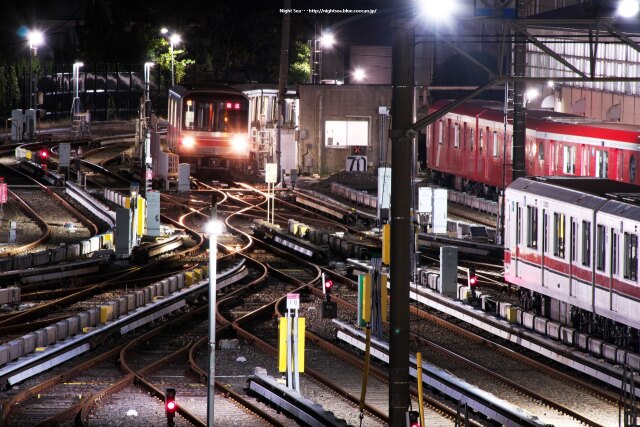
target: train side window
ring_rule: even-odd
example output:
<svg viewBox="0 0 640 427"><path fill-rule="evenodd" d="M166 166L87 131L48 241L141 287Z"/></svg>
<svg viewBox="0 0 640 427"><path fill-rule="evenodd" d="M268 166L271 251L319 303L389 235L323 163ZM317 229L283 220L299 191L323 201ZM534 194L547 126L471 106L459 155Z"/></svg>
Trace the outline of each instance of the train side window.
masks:
<svg viewBox="0 0 640 427"><path fill-rule="evenodd" d="M543 161L544 159L544 142L540 142L538 146L538 160Z"/></svg>
<svg viewBox="0 0 640 427"><path fill-rule="evenodd" d="M590 222L586 221L582 221L582 265L587 267L590 266L590 244L591 240L590 235Z"/></svg>
<svg viewBox="0 0 640 427"><path fill-rule="evenodd" d="M616 173L617 175L616 179L618 180L622 180L623 178L623 169L624 161L623 152L619 151L617 154L617 169Z"/></svg>
<svg viewBox="0 0 640 427"><path fill-rule="evenodd" d="M546 253L548 250L548 220L548 214L543 211L543 237L542 235L543 241L543 253Z"/></svg>
<svg viewBox="0 0 640 427"><path fill-rule="evenodd" d="M577 223L573 220L575 219L571 218L570 242L570 260L574 263L577 259L576 255L577 237Z"/></svg>
<svg viewBox="0 0 640 427"><path fill-rule="evenodd" d="M565 254L565 215L558 213L554 213L554 255L559 257L564 258Z"/></svg>
<svg viewBox="0 0 640 427"><path fill-rule="evenodd" d="M479 151L482 152L483 150L484 141L483 140L483 136L484 134L483 129L480 129L479 134L479 144L478 142Z"/></svg>
<svg viewBox="0 0 640 427"><path fill-rule="evenodd" d="M530 248L537 249L538 245L537 243L538 235L538 212L536 206L527 206L527 246Z"/></svg>
<svg viewBox="0 0 640 427"><path fill-rule="evenodd" d="M638 239L637 235L629 233L624 233L624 278L634 281L637 281L637 261Z"/></svg>
<svg viewBox="0 0 640 427"><path fill-rule="evenodd" d="M630 160L629 175L630 173L630 182L633 183L635 182L636 176L636 160L634 155L631 155Z"/></svg>
<svg viewBox="0 0 640 427"><path fill-rule="evenodd" d="M602 178L608 178L608 152L604 150L597 150L596 155L596 176Z"/></svg>
<svg viewBox="0 0 640 427"><path fill-rule="evenodd" d="M611 228L611 237L612 235L611 244L611 272L614 276L618 274L618 235L615 231L615 228Z"/></svg>
<svg viewBox="0 0 640 427"><path fill-rule="evenodd" d="M566 174L575 174L575 148L565 145L564 150L564 165L563 172Z"/></svg>
<svg viewBox="0 0 640 427"><path fill-rule="evenodd" d="M522 210L520 206L516 204L516 245L520 246L521 240L521 232L522 226L521 222Z"/></svg>
<svg viewBox="0 0 640 427"><path fill-rule="evenodd" d="M493 150L493 157L498 157L498 151L499 146L498 139L498 132L494 131L493 134L492 148Z"/></svg>
<svg viewBox="0 0 640 427"><path fill-rule="evenodd" d="M474 147L474 142L475 132L474 128L471 128L470 130L469 147L470 151L473 151Z"/></svg>
<svg viewBox="0 0 640 427"><path fill-rule="evenodd" d="M601 271L605 270L606 244L606 229L604 225L599 225L598 223L596 233L596 242L597 246L596 251L596 266L597 270Z"/></svg>
<svg viewBox="0 0 640 427"><path fill-rule="evenodd" d="M438 125L438 144L443 144L444 140L444 122L443 120L439 120Z"/></svg>
<svg viewBox="0 0 640 427"><path fill-rule="evenodd" d="M454 146L455 148L459 148L460 142L460 128L459 123L455 123L454 128Z"/></svg>

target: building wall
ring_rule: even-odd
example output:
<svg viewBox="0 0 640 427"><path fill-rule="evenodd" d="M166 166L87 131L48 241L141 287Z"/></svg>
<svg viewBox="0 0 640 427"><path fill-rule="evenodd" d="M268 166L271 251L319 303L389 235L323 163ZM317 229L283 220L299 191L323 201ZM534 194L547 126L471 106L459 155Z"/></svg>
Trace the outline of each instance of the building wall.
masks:
<svg viewBox="0 0 640 427"><path fill-rule="evenodd" d="M299 85L298 90L300 106L298 148L298 162L301 172L314 174L327 175L345 169L347 155L352 155L353 147L344 145L327 147L325 143L326 120L368 120L368 143L366 149L368 172L375 173L380 160L379 151L381 137L384 143L388 143L388 131L381 132L380 127L381 122L390 123L379 116L379 107L391 107L392 86L380 85L353 84L355 85Z"/></svg>

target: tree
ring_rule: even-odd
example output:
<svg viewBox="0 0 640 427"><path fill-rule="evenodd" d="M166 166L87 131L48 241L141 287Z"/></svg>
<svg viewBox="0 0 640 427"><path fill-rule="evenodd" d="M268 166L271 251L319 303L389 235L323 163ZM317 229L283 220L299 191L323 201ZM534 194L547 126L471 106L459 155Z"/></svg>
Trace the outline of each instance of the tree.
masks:
<svg viewBox="0 0 640 427"><path fill-rule="evenodd" d="M297 40L293 42L293 46L290 52L290 56L289 83L299 84L308 82L310 77L310 58L311 54L310 47L302 41Z"/></svg>
<svg viewBox="0 0 640 427"><path fill-rule="evenodd" d="M18 107L20 102L20 93L17 76L16 68L11 66L0 66L0 116L5 117L9 116L11 109Z"/></svg>
<svg viewBox="0 0 640 427"><path fill-rule="evenodd" d="M151 40L151 45L147 53L148 58L156 64L156 66L163 70L162 74L170 79L171 71L171 64L172 60L169 41L164 38L155 38ZM174 56L174 74L175 82L178 83L182 82L187 73L187 68L191 65L195 64L195 60L185 57L184 57L186 50L178 49L174 46L173 54Z"/></svg>

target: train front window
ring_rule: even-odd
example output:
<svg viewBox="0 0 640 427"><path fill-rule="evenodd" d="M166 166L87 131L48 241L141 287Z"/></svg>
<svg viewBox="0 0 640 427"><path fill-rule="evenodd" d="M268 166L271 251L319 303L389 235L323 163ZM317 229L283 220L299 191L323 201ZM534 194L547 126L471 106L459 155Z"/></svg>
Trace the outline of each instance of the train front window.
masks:
<svg viewBox="0 0 640 427"><path fill-rule="evenodd" d="M193 129L194 127L194 104L193 100L189 99L185 101L185 108L184 127L187 129Z"/></svg>
<svg viewBox="0 0 640 427"><path fill-rule="evenodd" d="M248 108L248 103L244 98L235 96L229 96L222 98L217 96L213 99L211 96L201 95L185 101L184 108L184 128L197 131L216 132L247 132Z"/></svg>

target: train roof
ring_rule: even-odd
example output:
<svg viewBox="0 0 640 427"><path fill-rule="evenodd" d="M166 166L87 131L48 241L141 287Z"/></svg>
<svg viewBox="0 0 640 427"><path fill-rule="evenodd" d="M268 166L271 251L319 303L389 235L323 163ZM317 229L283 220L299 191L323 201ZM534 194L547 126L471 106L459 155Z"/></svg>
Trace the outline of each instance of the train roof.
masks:
<svg viewBox="0 0 640 427"><path fill-rule="evenodd" d="M563 134L596 138L607 139L636 143L640 143L640 126L636 125L605 121L572 114L540 109L531 109L527 109L526 122L527 128L533 129L538 132L553 134ZM466 101L452 110L453 114L473 116L483 119L500 122L504 121L504 104L498 101L480 100L475 99ZM452 100L442 100L432 104L432 110L437 110L449 104Z"/></svg>
<svg viewBox="0 0 640 427"><path fill-rule="evenodd" d="M517 179L509 185L509 189L517 190L548 199L552 199L591 209L597 208L601 211L621 217L640 221L640 187L632 184L602 178L584 177L527 177Z"/></svg>
<svg viewBox="0 0 640 427"><path fill-rule="evenodd" d="M242 92L226 83L222 82L213 82L195 81L193 82L187 82L175 85L169 90L181 96L191 92L221 92L231 94L236 94L244 96Z"/></svg>

